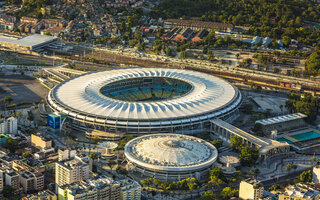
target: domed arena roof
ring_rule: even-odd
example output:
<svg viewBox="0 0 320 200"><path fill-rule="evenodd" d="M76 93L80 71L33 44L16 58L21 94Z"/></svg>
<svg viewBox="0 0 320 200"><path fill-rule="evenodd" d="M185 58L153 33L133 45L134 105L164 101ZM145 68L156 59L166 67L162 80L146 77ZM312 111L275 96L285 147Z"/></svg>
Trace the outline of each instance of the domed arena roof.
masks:
<svg viewBox="0 0 320 200"><path fill-rule="evenodd" d="M150 135L147 135L136 138L128 142L125 147L125 155L128 160L135 164L149 169L165 171L193 171L205 168L211 166L216 161L218 153L216 148L210 143L198 138L190 136L177 134L154 134Z"/></svg>
<svg viewBox="0 0 320 200"><path fill-rule="evenodd" d="M49 105L56 110L74 117L84 119L88 121L108 120L145 121L149 122L152 121L168 119L186 119L191 120L208 119L231 111L240 105L241 101L241 95L236 88L227 82L219 78L203 73L193 71L176 69L162 68L129 68L95 72L82 75L63 82L50 91L48 98Z"/></svg>

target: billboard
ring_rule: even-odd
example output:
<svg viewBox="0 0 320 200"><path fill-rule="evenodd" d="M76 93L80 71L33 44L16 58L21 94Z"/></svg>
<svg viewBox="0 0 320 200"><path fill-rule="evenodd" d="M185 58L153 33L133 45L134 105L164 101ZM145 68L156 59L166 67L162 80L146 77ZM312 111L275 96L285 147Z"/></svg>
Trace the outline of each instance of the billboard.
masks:
<svg viewBox="0 0 320 200"><path fill-rule="evenodd" d="M53 114L48 114L47 119L47 126L48 126L54 129L60 129L60 125L61 117L59 115Z"/></svg>

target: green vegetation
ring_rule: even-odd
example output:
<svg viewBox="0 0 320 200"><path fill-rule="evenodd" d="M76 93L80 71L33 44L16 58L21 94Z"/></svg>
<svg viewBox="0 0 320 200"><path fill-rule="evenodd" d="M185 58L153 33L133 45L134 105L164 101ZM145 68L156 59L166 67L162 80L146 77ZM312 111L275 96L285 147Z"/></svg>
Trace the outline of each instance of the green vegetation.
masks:
<svg viewBox="0 0 320 200"><path fill-rule="evenodd" d="M212 168L214 169L210 171L208 185L209 186L213 188L216 187L220 187L224 184L225 184L226 179L223 174L221 168L217 167L214 167L216 168Z"/></svg>
<svg viewBox="0 0 320 200"><path fill-rule="evenodd" d="M99 156L95 153L91 153L89 156L92 160L96 160L98 157Z"/></svg>
<svg viewBox="0 0 320 200"><path fill-rule="evenodd" d="M314 122L314 121L317 117L319 106L319 99L308 94L305 95L303 99L301 96L300 96L293 93L290 93L286 102L286 107L291 113L296 112L300 112L307 115L307 121L310 123Z"/></svg>
<svg viewBox="0 0 320 200"><path fill-rule="evenodd" d="M275 191L281 189L283 189L283 186L279 184L276 184L272 185L269 189L269 191Z"/></svg>
<svg viewBox="0 0 320 200"><path fill-rule="evenodd" d="M292 169L296 170L295 169L298 167L296 165L292 164L286 164L288 165L284 168L288 171L290 171Z"/></svg>
<svg viewBox="0 0 320 200"><path fill-rule="evenodd" d="M161 189L165 191L176 190L188 190L192 192L194 189L198 188L199 183L198 182L195 178L190 178L184 179L180 181L174 182L169 183L156 178L148 178L140 181L143 186L146 187L151 187Z"/></svg>
<svg viewBox="0 0 320 200"><path fill-rule="evenodd" d="M306 68L309 73L315 74L319 74L320 72L320 56L318 52L314 52L307 58L306 67Z"/></svg>
<svg viewBox="0 0 320 200"><path fill-rule="evenodd" d="M232 197L236 197L238 194L238 190L230 188L231 187L226 187L222 190L221 195L222 199L224 200L228 200Z"/></svg>
<svg viewBox="0 0 320 200"><path fill-rule="evenodd" d="M248 146L243 146L241 149L240 155L240 159L241 165L246 166L250 166L254 165L258 158L258 150L254 148L252 148Z"/></svg>
<svg viewBox="0 0 320 200"><path fill-rule="evenodd" d="M134 138L134 136L129 134L130 135L125 135L125 136L121 141L120 139L119 147L117 148L123 149L127 142L128 142Z"/></svg>
<svg viewBox="0 0 320 200"><path fill-rule="evenodd" d="M263 131L262 130L262 124L258 123L256 123L252 130L257 136L259 136L263 137L264 135Z"/></svg>
<svg viewBox="0 0 320 200"><path fill-rule="evenodd" d="M242 139L240 137L236 136L231 136L230 140L230 144L231 146L235 151L240 152L240 161L242 165L247 166L253 166L258 158L258 151L256 148L252 148L248 146L246 146L242 143Z"/></svg>
<svg viewBox="0 0 320 200"><path fill-rule="evenodd" d="M18 141L14 139L13 139L10 137L8 137L6 147L7 145L7 147L11 153L15 153L15 152L18 148Z"/></svg>
<svg viewBox="0 0 320 200"><path fill-rule="evenodd" d="M305 182L311 182L312 180L312 174L311 170L307 170L309 171L305 171L300 174L300 181Z"/></svg>
<svg viewBox="0 0 320 200"><path fill-rule="evenodd" d="M213 140L211 143L217 148L218 148L222 147L223 143L223 141L222 140L218 138L218 139Z"/></svg>
<svg viewBox="0 0 320 200"><path fill-rule="evenodd" d="M213 200L215 196L213 192L209 191L207 192L206 192L202 195L201 196L199 199L200 200Z"/></svg>
<svg viewBox="0 0 320 200"><path fill-rule="evenodd" d="M268 36L275 39L283 39L284 46L288 46L291 39L296 39L300 42L319 48L320 46L320 32L312 27L315 24L320 22L320 6L310 0L301 0L285 1L257 0L237 1L227 0L223 1L215 0L205 0L201 1L185 0L164 0L158 7L154 8L151 14L155 17L172 18L179 18L188 19L191 17L197 17L201 20L208 21L230 23L238 25L250 27L246 34L259 35L266 38Z"/></svg>

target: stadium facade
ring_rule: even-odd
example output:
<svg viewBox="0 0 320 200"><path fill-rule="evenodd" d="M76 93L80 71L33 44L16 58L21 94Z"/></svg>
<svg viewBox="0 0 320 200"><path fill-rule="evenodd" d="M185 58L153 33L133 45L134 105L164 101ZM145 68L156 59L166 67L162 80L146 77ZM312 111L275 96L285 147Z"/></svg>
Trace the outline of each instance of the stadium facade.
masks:
<svg viewBox="0 0 320 200"><path fill-rule="evenodd" d="M128 142L125 147L124 152L126 159L128 162L128 169L138 173L138 177L155 177L167 181L175 181L187 178L193 177L200 181L207 176L213 165L217 159L218 153L216 148L211 143L195 137L178 134L151 134L138 137Z"/></svg>
<svg viewBox="0 0 320 200"><path fill-rule="evenodd" d="M75 128L85 131L93 129L101 130L110 133L148 134L153 133L176 133L193 134L210 128L210 120L216 118L229 121L235 119L238 115L238 108L242 101L242 96L238 89L222 79L203 73L186 70L162 68L128 68L88 73L77 77L72 78L58 85L50 91L47 100L48 105L55 111L63 113L67 115L69 119L69 123Z"/></svg>

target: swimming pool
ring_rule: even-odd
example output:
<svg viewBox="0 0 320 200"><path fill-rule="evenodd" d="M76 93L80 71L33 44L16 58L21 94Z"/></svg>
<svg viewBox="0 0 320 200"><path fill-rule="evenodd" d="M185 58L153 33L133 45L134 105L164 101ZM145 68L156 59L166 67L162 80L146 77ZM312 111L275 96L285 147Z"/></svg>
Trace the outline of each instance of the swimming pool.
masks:
<svg viewBox="0 0 320 200"><path fill-rule="evenodd" d="M320 134L318 132L312 131L308 131L306 132L301 133L290 135L289 135L290 137L297 140L297 141L294 142L299 142L312 139L320 138ZM279 137L281 138L276 139L277 141L282 142L292 143L295 141L291 141L291 140L284 137Z"/></svg>
<svg viewBox="0 0 320 200"><path fill-rule="evenodd" d="M287 142L289 144L294 143L292 141L286 138L282 137L275 140L278 140L276 141L283 142Z"/></svg>
<svg viewBox="0 0 320 200"><path fill-rule="evenodd" d="M291 135L289 136L299 141L302 141L312 139L319 138L320 136L320 134L314 131L307 131L309 132L300 133L295 135Z"/></svg>

